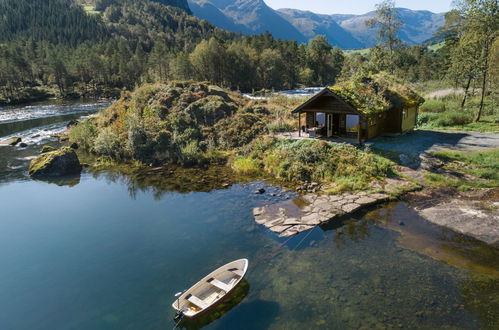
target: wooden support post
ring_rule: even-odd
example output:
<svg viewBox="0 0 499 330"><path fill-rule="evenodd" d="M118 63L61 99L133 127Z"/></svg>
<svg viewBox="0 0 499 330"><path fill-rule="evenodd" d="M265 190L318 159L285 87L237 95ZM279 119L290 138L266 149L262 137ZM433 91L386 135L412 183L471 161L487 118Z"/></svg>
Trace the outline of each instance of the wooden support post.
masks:
<svg viewBox="0 0 499 330"><path fill-rule="evenodd" d="M362 117L361 119L359 115L358 133L358 143L361 144L362 142L362 125L363 127L362 123L363 123Z"/></svg>
<svg viewBox="0 0 499 330"><path fill-rule="evenodd" d="M298 126L299 133L299 137L301 137L301 129L302 131L301 124L301 112L297 113L299 114L299 128Z"/></svg>

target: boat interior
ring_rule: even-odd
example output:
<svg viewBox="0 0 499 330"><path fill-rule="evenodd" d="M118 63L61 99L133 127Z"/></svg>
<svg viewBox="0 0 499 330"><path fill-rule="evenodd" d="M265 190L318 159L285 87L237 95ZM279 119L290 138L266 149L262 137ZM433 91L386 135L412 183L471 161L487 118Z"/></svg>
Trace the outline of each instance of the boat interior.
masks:
<svg viewBox="0 0 499 330"><path fill-rule="evenodd" d="M191 317L208 308L222 298L238 284L244 275L244 271L238 268L232 267L228 267L219 269L209 275L199 282L193 287L183 294L174 304L174 308L183 312L186 316Z"/></svg>

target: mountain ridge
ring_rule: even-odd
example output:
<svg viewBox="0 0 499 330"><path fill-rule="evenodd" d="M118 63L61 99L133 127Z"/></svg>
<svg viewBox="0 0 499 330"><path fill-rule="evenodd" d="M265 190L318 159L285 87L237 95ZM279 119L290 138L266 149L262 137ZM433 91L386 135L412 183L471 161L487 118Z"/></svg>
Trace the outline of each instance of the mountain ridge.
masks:
<svg viewBox="0 0 499 330"><path fill-rule="evenodd" d="M376 44L377 28L368 28L364 22L375 16L375 10L362 15L346 14L321 14L308 11L286 8L274 10L267 5L264 0L188 0L193 15L206 20L219 27L230 31L248 34L255 34L269 32L279 39L295 40L299 43L307 42L317 35L324 35L332 45L345 49L369 48ZM396 8L404 24L400 29L399 36L402 41L410 45L418 44L430 39L433 35L444 22L444 13L435 13L425 10L413 10L405 8Z"/></svg>

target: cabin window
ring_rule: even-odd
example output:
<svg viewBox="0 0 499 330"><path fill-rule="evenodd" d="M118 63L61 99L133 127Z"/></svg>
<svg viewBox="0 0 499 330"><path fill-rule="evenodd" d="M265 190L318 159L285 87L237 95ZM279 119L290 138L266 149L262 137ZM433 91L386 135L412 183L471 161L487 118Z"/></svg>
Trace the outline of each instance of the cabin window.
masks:
<svg viewBox="0 0 499 330"><path fill-rule="evenodd" d="M409 118L408 117L408 111L404 110L402 113L403 115L403 119Z"/></svg>
<svg viewBox="0 0 499 330"><path fill-rule="evenodd" d="M369 118L368 122L369 124L369 126L374 126L376 125L376 121L375 118Z"/></svg>

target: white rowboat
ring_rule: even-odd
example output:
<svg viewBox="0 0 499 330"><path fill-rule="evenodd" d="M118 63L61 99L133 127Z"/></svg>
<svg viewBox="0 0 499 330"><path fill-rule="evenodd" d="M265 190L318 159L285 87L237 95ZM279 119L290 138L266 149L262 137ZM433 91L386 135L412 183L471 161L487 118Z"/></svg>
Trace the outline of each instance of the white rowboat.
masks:
<svg viewBox="0 0 499 330"><path fill-rule="evenodd" d="M248 267L248 259L239 259L222 266L209 274L186 291L172 304L173 308L187 318L194 318L205 312L213 307L223 300L239 283L245 275Z"/></svg>

